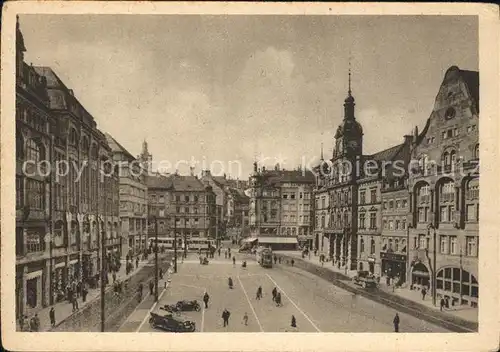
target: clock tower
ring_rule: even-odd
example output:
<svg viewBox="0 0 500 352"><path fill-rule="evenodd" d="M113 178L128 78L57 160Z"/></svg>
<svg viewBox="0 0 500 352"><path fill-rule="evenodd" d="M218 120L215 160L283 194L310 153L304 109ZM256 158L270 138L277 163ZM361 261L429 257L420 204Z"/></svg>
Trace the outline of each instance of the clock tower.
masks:
<svg viewBox="0 0 500 352"><path fill-rule="evenodd" d="M355 102L351 89L351 72L349 68L349 84L348 95L344 102L344 117L335 134L335 149L333 157L334 159L355 157L362 155L362 147L363 131L361 125L356 121L354 112Z"/></svg>

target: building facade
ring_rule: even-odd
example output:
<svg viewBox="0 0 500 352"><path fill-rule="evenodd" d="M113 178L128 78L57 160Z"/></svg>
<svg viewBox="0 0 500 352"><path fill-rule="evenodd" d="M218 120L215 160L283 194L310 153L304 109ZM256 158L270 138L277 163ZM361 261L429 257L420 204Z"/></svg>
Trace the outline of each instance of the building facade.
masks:
<svg viewBox="0 0 500 352"><path fill-rule="evenodd" d="M415 146L412 152L412 162L409 181L410 241L409 275L413 287L428 285L437 296L449 297L452 304L465 304L477 306L478 298L479 186L479 72L461 70L453 65L447 71L437 94L433 110L422 132L415 131Z"/></svg>
<svg viewBox="0 0 500 352"><path fill-rule="evenodd" d="M227 236L228 214L228 210L227 206L228 198L227 182L226 175L220 176L216 176L212 175L210 170L203 170L201 179L203 183L209 184L216 196L216 219L215 234L217 242L218 242Z"/></svg>
<svg viewBox="0 0 500 352"><path fill-rule="evenodd" d="M308 170L281 170L277 164L274 170L258 169L257 163L254 163L254 170L249 180L250 188L250 196L249 219L251 238L255 240L260 244L267 244L276 249L296 249L300 239L303 244L310 244L312 240L312 217L313 211L312 196L314 185L314 174Z"/></svg>
<svg viewBox="0 0 500 352"><path fill-rule="evenodd" d="M112 155L104 134L99 131L93 118L79 102L72 92L50 68L29 66L23 61L24 43L18 24L17 33L16 126L16 313L29 315L46 306L63 299L68 285L75 281L92 282L101 267L100 257L103 250L109 264L113 252L115 257L120 255L120 238L118 208L119 200L117 175L112 166ZM101 248L101 238L105 243L105 247Z"/></svg>
<svg viewBox="0 0 500 352"><path fill-rule="evenodd" d="M119 207L121 226L121 230L122 246L121 251L122 255L135 256L147 249L147 230L148 202L146 176L146 170L144 170L141 163L134 157L115 139L111 135L106 134L107 141L111 148L113 153L113 161L118 166L119 180ZM143 149L147 152L147 144L144 140Z"/></svg>
<svg viewBox="0 0 500 352"><path fill-rule="evenodd" d="M237 243L242 238L248 236L249 224L249 197L245 195L244 191L241 189L234 188L227 186L228 199L227 206L228 211L227 216L228 217L227 228L228 236Z"/></svg>

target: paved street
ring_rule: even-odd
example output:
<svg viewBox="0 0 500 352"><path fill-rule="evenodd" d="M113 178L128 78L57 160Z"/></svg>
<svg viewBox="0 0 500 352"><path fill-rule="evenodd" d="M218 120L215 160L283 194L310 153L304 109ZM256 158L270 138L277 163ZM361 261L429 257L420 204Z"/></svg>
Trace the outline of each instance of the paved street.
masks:
<svg viewBox="0 0 500 352"><path fill-rule="evenodd" d="M214 258L208 266L201 266L196 258L191 255L184 263L179 265L179 272L172 276L172 281L161 297L158 305L154 307L153 312L164 313L159 307L165 304L170 304L182 299L198 299L202 304L202 295L206 289L210 296L209 308L198 312L183 312L182 317L196 322L197 332L282 332L289 331L312 332L389 332L393 331L392 321L396 311L367 299L342 290L311 274L289 266L278 265L270 269L262 268L250 259L246 269L241 268L241 255L237 255L237 264L233 267L231 260ZM447 332L444 328L426 322L400 312L400 332ZM135 331L145 332L162 331L151 329L146 318L149 314L150 305L141 307L129 317L138 322ZM282 294L283 307L276 307L272 300L271 292L275 285ZM221 315L225 307L231 312L229 327L223 328ZM254 297L259 284L263 289L263 298L259 301ZM297 330L290 327L292 314L297 319ZM232 277L235 285L234 289L230 290L227 283L228 277ZM246 311L249 317L248 326L243 325L243 316Z"/></svg>

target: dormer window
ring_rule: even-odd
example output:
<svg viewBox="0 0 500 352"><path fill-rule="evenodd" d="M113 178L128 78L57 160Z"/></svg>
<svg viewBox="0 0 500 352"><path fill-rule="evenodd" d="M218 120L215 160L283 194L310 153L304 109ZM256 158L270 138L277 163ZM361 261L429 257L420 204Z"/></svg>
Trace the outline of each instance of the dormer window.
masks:
<svg viewBox="0 0 500 352"><path fill-rule="evenodd" d="M446 110L445 115L445 119L449 120L455 117L456 115L456 110L452 107L450 107Z"/></svg>
<svg viewBox="0 0 500 352"><path fill-rule="evenodd" d="M69 137L69 141L70 145L75 146L77 145L77 134L75 129L71 127Z"/></svg>

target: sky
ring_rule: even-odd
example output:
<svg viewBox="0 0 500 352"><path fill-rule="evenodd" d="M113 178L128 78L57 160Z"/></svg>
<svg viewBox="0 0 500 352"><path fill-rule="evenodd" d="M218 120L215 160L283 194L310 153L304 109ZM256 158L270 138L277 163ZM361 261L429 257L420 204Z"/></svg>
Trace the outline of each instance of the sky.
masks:
<svg viewBox="0 0 500 352"><path fill-rule="evenodd" d="M189 173L189 163L195 162L195 173L208 168L215 174L247 179L256 158L269 168L279 161L282 168L288 169L317 164L323 142L325 157L331 157L336 129L343 119L343 100L347 97L349 61L351 61L352 91L356 101L356 117L364 129L363 153L371 154L398 144L417 126L422 129L433 108L434 100L446 71L452 64L467 70L478 70L478 23L476 17L454 16L289 16L128 15L21 15L20 24L27 50L25 58L29 64L51 67L95 119L100 130L109 133L133 155L140 154L143 140L147 140L156 167L168 172Z"/></svg>

